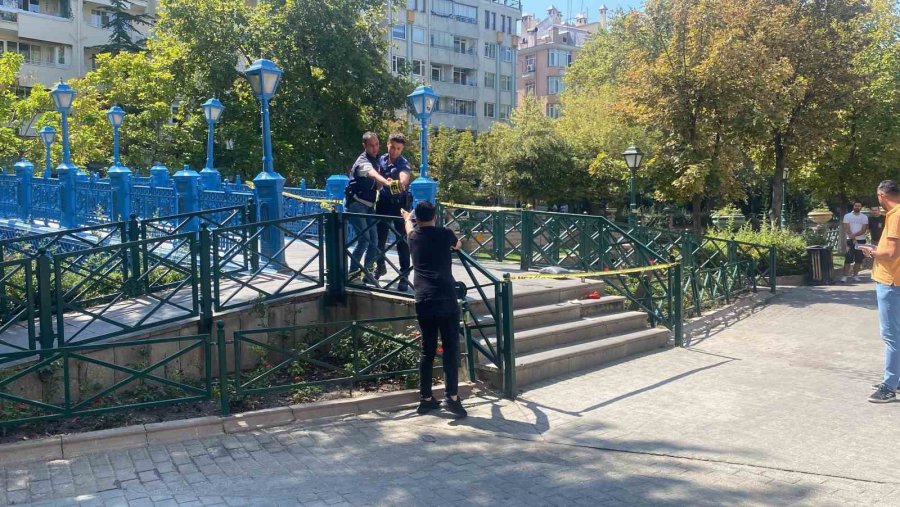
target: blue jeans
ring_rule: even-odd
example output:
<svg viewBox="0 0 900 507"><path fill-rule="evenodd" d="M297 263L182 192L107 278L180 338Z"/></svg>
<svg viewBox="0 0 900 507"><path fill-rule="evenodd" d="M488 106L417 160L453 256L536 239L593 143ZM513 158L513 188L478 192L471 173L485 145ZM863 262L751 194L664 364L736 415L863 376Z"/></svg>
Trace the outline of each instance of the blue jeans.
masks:
<svg viewBox="0 0 900 507"><path fill-rule="evenodd" d="M359 216L348 216L350 224L354 231L357 242L351 253L352 263L350 269L353 270L362 268L361 260L365 251L365 268L370 270L377 256L377 231L376 220ZM346 209L348 213L370 214L374 213L374 209L358 202L352 202Z"/></svg>
<svg viewBox="0 0 900 507"><path fill-rule="evenodd" d="M883 383L895 390L900 382L900 287L893 285L887 285L880 283L876 283L876 292L878 305L880 328L880 332L886 347L886 355L884 377Z"/></svg>

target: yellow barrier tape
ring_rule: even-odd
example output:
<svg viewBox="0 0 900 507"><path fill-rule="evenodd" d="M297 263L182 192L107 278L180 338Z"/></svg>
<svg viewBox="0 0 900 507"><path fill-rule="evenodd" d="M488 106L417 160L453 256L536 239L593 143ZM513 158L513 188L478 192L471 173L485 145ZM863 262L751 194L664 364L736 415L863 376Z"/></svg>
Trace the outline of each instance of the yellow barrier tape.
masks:
<svg viewBox="0 0 900 507"><path fill-rule="evenodd" d="M339 200L319 199L305 197L288 192L282 192L283 196L304 202L310 202L319 203L322 208L333 209L336 204L343 204L343 201ZM250 190L255 189L255 187L251 181L248 181L244 183Z"/></svg>
<svg viewBox="0 0 900 507"><path fill-rule="evenodd" d="M523 208L514 208L494 206L492 207L469 205L463 205L450 202L440 202L441 206L472 210L479 211L521 211Z"/></svg>
<svg viewBox="0 0 900 507"><path fill-rule="evenodd" d="M573 278L590 278L629 274L668 269L677 265L677 263L668 263L664 264L655 264L655 265L618 270L587 272L571 272L554 274L548 273L546 274L542 273L511 275L510 279L514 280L531 279Z"/></svg>

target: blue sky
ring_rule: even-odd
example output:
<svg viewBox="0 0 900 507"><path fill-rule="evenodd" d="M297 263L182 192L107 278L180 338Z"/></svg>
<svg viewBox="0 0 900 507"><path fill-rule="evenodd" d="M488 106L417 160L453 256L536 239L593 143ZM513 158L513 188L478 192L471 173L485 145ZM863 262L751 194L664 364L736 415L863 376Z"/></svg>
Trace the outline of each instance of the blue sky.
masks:
<svg viewBox="0 0 900 507"><path fill-rule="evenodd" d="M547 9L551 4L561 11L565 19L573 18L580 11L584 11L587 13L589 22L594 22L598 20L599 16L599 6L604 3L610 12L614 11L619 8L625 9L634 8L638 8L642 5L642 0L523 0L523 12L533 13L540 19L545 18Z"/></svg>

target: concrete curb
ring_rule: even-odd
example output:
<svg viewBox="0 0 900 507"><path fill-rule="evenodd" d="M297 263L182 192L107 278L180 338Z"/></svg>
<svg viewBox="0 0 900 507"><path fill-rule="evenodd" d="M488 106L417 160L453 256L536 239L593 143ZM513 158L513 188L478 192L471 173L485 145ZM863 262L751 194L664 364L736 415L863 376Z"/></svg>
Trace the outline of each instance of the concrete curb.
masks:
<svg viewBox="0 0 900 507"><path fill-rule="evenodd" d="M353 415L371 411L396 409L417 403L419 397L416 389L369 395L356 398L341 399L272 408L224 416L212 416L122 427L96 431L57 436L0 445L0 466L27 461L51 461L111 450L138 447L153 444L166 443L248 431L329 417ZM460 383L459 394L465 398L473 391L474 383ZM444 390L443 385L433 388L434 397L443 397Z"/></svg>

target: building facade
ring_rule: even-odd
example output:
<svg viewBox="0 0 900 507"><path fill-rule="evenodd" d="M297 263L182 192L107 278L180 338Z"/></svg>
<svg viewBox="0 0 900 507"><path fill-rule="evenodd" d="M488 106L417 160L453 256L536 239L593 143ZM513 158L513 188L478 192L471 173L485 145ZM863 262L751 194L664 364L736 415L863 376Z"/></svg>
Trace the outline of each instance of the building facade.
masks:
<svg viewBox="0 0 900 507"><path fill-rule="evenodd" d="M432 117L432 124L463 130L480 131L489 130L494 121L507 120L516 103L516 33L522 10L518 0L407 0L404 4L388 6L389 36L392 42L387 57L387 63L395 74L409 72L414 80L431 86L440 97L437 108Z"/></svg>
<svg viewBox="0 0 900 507"><path fill-rule="evenodd" d="M564 89L564 77L566 70L572 63L590 35L600 29L606 29L606 7L600 6L600 21L588 24L586 14L578 14L573 22L563 20L559 10L552 6L548 10L548 16L543 20L537 20L534 15L528 14L523 15L518 43L518 67L520 71L517 89L518 100L522 100L527 94L534 97L543 104L544 114L555 119L560 113L560 105L559 96Z"/></svg>
<svg viewBox="0 0 900 507"><path fill-rule="evenodd" d="M27 89L36 85L51 86L57 81L81 77L93 68L97 47L108 43L111 32L107 25L112 14L106 9L110 7L109 0L0 0L0 53L8 51L21 53L25 60L19 72L19 86ZM153 15L156 7L156 0L130 0L132 13ZM144 34L136 33L135 38L143 38ZM144 31L148 27L138 27Z"/></svg>

